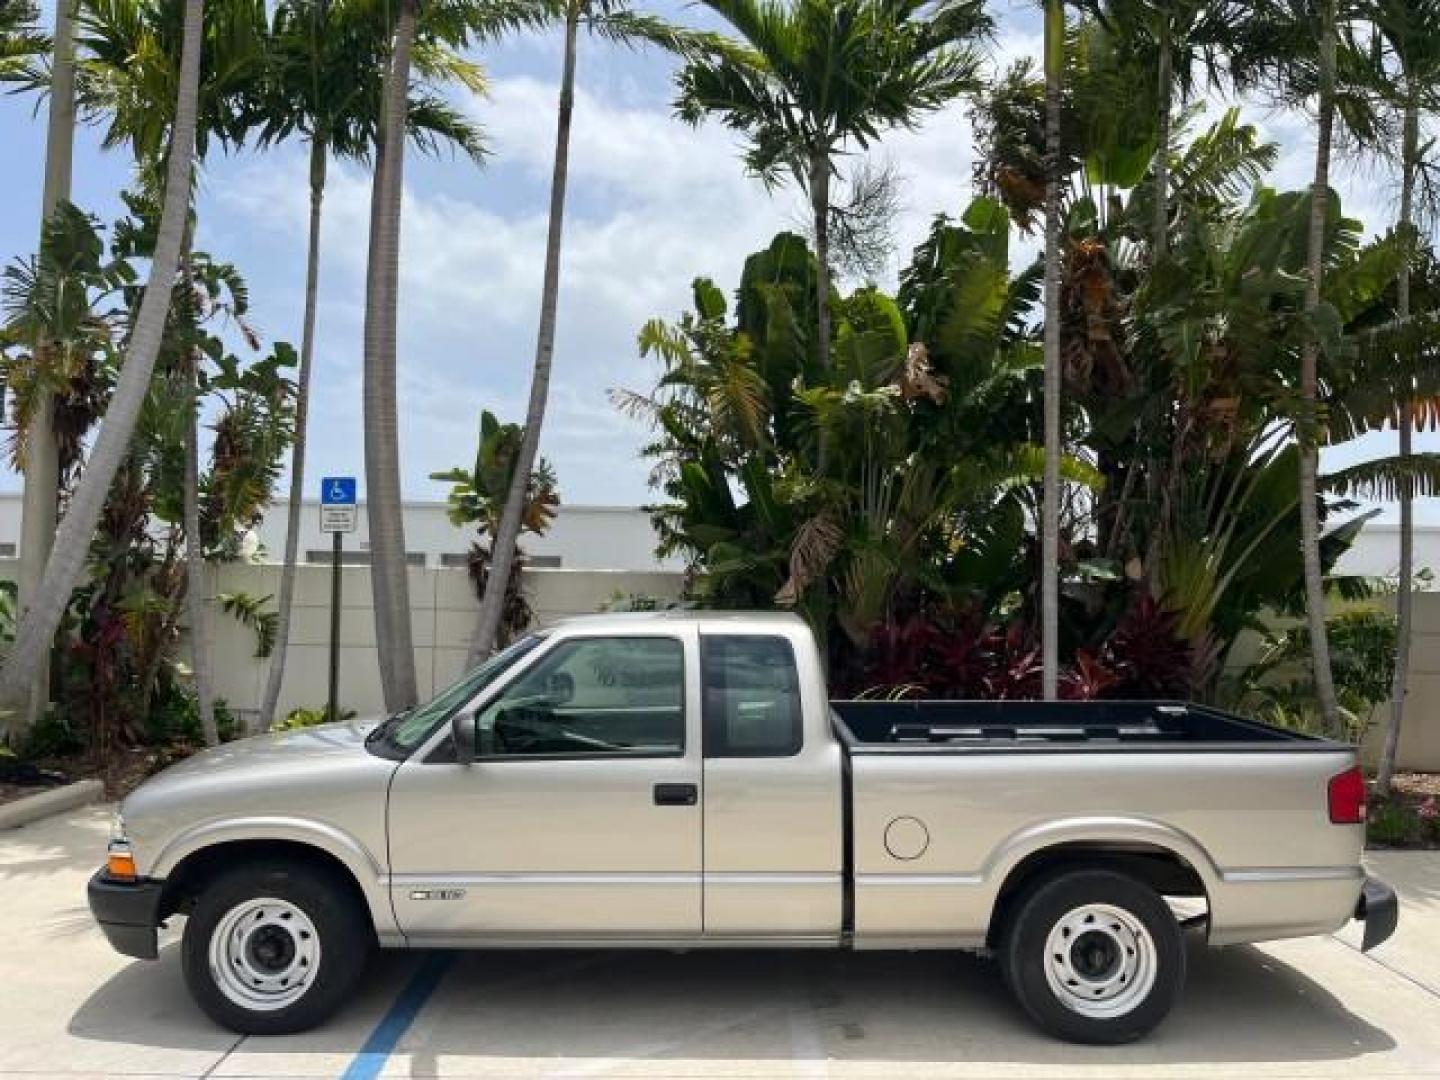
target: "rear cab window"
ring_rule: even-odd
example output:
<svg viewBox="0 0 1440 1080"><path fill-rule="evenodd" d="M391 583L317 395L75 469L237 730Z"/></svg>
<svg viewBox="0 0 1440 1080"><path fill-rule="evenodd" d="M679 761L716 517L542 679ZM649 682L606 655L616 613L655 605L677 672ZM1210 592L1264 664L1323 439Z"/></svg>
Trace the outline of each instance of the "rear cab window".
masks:
<svg viewBox="0 0 1440 1080"><path fill-rule="evenodd" d="M795 652L787 638L773 635L740 635L706 634L701 637L701 667L703 694L704 753L707 758L787 757L797 754L802 746L802 712Z"/></svg>

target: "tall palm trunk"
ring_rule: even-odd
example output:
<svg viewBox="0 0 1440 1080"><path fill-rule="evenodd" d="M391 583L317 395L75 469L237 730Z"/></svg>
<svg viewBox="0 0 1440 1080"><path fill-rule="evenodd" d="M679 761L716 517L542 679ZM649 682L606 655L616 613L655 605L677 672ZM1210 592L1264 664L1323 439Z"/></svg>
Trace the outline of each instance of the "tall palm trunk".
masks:
<svg viewBox="0 0 1440 1080"><path fill-rule="evenodd" d="M1065 20L1062 0L1046 0L1044 30L1046 126L1046 229L1044 271L1044 375L1043 379L1044 451L1041 564L1042 684L1044 698L1052 701L1058 694L1059 513L1060 453L1060 398L1061 392L1059 295L1061 230L1060 183L1060 138L1061 82L1063 78Z"/></svg>
<svg viewBox="0 0 1440 1080"><path fill-rule="evenodd" d="M1163 13L1159 37L1158 80L1158 99L1159 111L1154 183L1154 210L1152 244L1152 263L1165 254L1168 244L1169 212L1168 194L1169 188L1169 153L1171 137L1171 115L1173 96L1173 67L1169 18Z"/></svg>
<svg viewBox="0 0 1440 1080"><path fill-rule="evenodd" d="M573 108L579 13L578 0L571 0L566 13L563 68L559 99L540 318L530 392L524 430L502 513L494 538L490 570L469 655L471 665L486 657L494 648L504 610L507 587L513 568L531 471L536 460L547 400L554 352L570 136Z"/></svg>
<svg viewBox="0 0 1440 1080"><path fill-rule="evenodd" d="M372 581L381 681L387 710L394 711L413 706L417 698L400 481L396 378L396 340L399 254L405 130L411 56L415 36L416 0L402 0L395 30L393 49L385 85L381 137L372 197L371 240L364 336L364 388L365 456Z"/></svg>
<svg viewBox="0 0 1440 1080"><path fill-rule="evenodd" d="M295 430L292 453L286 536L277 614L276 635L260 712L260 726L264 731L273 725L286 665L296 575L304 482L308 411L318 295L318 277L322 208L327 169L327 154L325 140L318 134L312 137L310 149L310 206L304 315L295 407Z"/></svg>
<svg viewBox="0 0 1440 1080"><path fill-rule="evenodd" d="M207 746L218 746L219 738L214 711L211 675L209 630L210 625L203 540L200 525L199 498L199 356L192 350L184 372L187 412L184 445L183 519L186 538L186 594L192 664L202 735ZM181 280L184 287L191 288L188 274Z"/></svg>
<svg viewBox="0 0 1440 1080"><path fill-rule="evenodd" d="M1377 773L1377 786L1381 794L1389 794L1395 769L1407 695L1413 616L1414 536L1412 479L1406 474L1400 480L1400 543L1397 600L1397 646L1391 696L1391 711ZM1413 201L1418 152L1418 110L1415 104L1414 89L1407 77L1404 89L1406 96L1402 138L1402 183L1399 213L1399 230L1408 243L1414 240ZM1408 462L1413 450L1413 417L1408 391L1401 403L1398 420L1400 456ZM1397 317L1402 324L1410 318L1411 284L1410 257L1408 252L1397 277Z"/></svg>
<svg viewBox="0 0 1440 1080"><path fill-rule="evenodd" d="M22 610L30 605L37 593L51 549L57 521L60 475L59 452L54 425L55 395L41 382L27 435L17 600ZM45 168L41 209L42 225L50 219L61 201L70 200L75 122L74 1L64 0L57 5L53 50ZM23 729L31 728L44 712L49 698L49 650L40 660L28 693L23 718ZM37 342L36 357L44 357L48 343Z"/></svg>
<svg viewBox="0 0 1440 1080"><path fill-rule="evenodd" d="M830 207L831 163L828 155L816 150L811 156L809 167L808 190L810 196L816 247L817 269L817 352L821 369L828 371L830 365L832 316L830 304L831 285L829 219Z"/></svg>
<svg viewBox="0 0 1440 1080"><path fill-rule="evenodd" d="M1340 734L1339 713L1330 662L1325 616L1325 600L1320 556L1317 499L1318 445L1319 438L1317 409L1319 345L1310 341L1302 350L1301 377L1301 414L1299 428L1299 487L1302 555L1307 613L1316 695L1325 728L1332 734ZM1323 0L1321 5L1319 110L1316 153L1309 226L1305 311L1310 314L1318 309L1321 293L1329 187L1328 180L1335 110L1336 50L1335 0Z"/></svg>
<svg viewBox="0 0 1440 1080"><path fill-rule="evenodd" d="M817 298L817 357L822 371L828 371L831 363L831 337L832 329L829 213L830 207L831 162L827 155L817 150L811 153L807 186L811 201L812 219L815 238L817 273L816 286ZM817 466L820 473L825 473L829 452L829 438L823 430L818 435ZM823 592L829 588L823 576L816 587Z"/></svg>
<svg viewBox="0 0 1440 1080"><path fill-rule="evenodd" d="M54 544L34 599L21 617L13 646L0 669L0 701L12 701L30 685L47 652L72 591L81 574L111 484L127 453L136 422L148 392L153 367L164 333L188 212L195 140L204 0L186 0L181 65L161 219L150 273L118 380L85 470L56 532Z"/></svg>

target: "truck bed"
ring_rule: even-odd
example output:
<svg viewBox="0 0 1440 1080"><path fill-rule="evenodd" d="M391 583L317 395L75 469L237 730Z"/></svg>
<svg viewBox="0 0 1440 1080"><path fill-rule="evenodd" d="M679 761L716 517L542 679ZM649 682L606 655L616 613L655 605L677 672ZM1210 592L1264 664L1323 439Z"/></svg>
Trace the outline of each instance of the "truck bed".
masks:
<svg viewBox="0 0 1440 1080"><path fill-rule="evenodd" d="M1085 701L1081 702L1007 701L839 700L831 702L835 731L850 752L871 753L952 752L994 750L1192 750L1334 750L1340 744L1243 718L1206 705L1172 701Z"/></svg>
<svg viewBox="0 0 1440 1080"><path fill-rule="evenodd" d="M1189 885L1174 894L1205 897L1210 942L1227 944L1330 932L1352 916L1364 881L1358 859L1364 826L1333 823L1327 815L1327 785L1356 764L1354 747L1275 728L1206 706L1179 702L894 701L833 701L832 725L845 750L844 788L849 811L856 947L924 947L946 938L959 947L983 946L993 913L1010 876L1049 850L1100 852L1114 858L1160 858L1181 867Z"/></svg>

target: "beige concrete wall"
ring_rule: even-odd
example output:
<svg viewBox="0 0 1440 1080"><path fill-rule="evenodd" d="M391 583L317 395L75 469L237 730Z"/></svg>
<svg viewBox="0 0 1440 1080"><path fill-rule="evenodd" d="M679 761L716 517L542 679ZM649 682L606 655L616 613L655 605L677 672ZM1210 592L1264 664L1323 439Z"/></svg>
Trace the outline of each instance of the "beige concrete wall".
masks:
<svg viewBox="0 0 1440 1080"><path fill-rule="evenodd" d="M467 574L462 569L412 569L408 572L419 695L424 700L456 679L461 672L478 609ZM327 695L331 570L326 566L299 566L285 681L280 701L280 715L296 706L323 706ZM539 569L525 572L523 581L540 626L564 617L597 611L617 594L678 597L682 578L673 572L585 571ZM363 715L383 711L376 657L370 574L368 566L343 567L340 644L340 704ZM254 633L223 613L211 621L216 692L242 715L257 710L269 663L254 658ZM231 565L218 570L216 594L239 590L258 596L278 594L279 567L268 565Z"/></svg>
<svg viewBox="0 0 1440 1080"><path fill-rule="evenodd" d="M412 622L420 695L424 699L459 676L478 607L464 570L426 569L410 569ZM1417 593L1410 687L1399 757L1401 768L1440 772L1440 593ZM680 595L681 576L673 572L540 570L526 571L526 587L541 626L570 615L595 612L618 593L674 597ZM307 565L298 568L298 584L281 714L294 707L324 705L327 684L330 568ZM341 643L341 703L363 715L383 709L376 663L369 567L343 568ZM216 692L243 716L257 711L268 662L253 658L254 635L229 616L218 615L212 624ZM230 565L218 570L216 592L242 591L261 596L278 593L278 565ZM1387 705L1375 710L1375 724L1365 742L1366 757L1372 760L1378 752L1389 710ZM14 559L0 559L0 579L14 579Z"/></svg>
<svg viewBox="0 0 1440 1080"><path fill-rule="evenodd" d="M1440 593L1416 593L1408 694L1398 758L1399 768L1418 771L1440 771ZM1370 724L1362 741L1362 756L1371 766L1378 760L1390 714L1389 701L1375 707L1369 719ZM1248 630L1243 632L1227 661L1226 674L1234 674L1255 659L1261 640L1256 632ZM1378 607L1394 611L1394 597L1378 597L1351 606ZM1295 626L1299 620L1263 613L1260 620L1271 626Z"/></svg>
<svg viewBox="0 0 1440 1080"><path fill-rule="evenodd" d="M1413 630L1408 690L1398 760L1401 769L1440 772L1440 593L1415 593ZM1373 762L1379 755L1391 706L1387 703L1375 711L1374 722L1363 744L1366 759ZM1392 608L1394 601L1381 601Z"/></svg>

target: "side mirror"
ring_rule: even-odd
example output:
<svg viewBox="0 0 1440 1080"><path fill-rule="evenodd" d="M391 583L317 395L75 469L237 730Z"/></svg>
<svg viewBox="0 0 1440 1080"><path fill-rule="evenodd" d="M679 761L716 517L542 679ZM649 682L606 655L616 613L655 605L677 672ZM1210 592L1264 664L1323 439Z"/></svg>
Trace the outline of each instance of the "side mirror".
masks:
<svg viewBox="0 0 1440 1080"><path fill-rule="evenodd" d="M475 760L475 744L476 722L474 715L464 710L458 710L451 719L452 736L457 762L468 767Z"/></svg>

